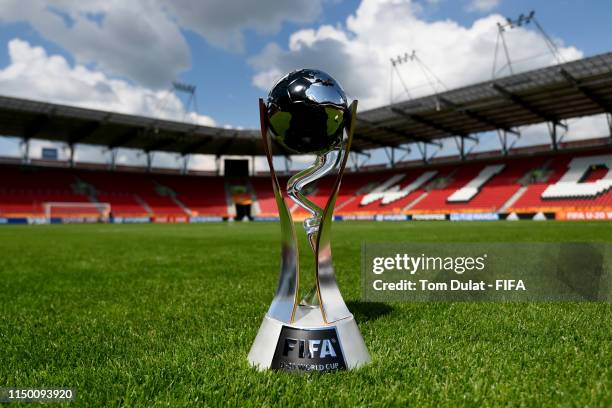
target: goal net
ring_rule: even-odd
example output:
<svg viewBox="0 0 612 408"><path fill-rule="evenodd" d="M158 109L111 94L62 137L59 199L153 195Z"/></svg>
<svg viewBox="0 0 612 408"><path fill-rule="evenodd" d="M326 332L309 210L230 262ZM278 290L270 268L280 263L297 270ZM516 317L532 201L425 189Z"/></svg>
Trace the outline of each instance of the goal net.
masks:
<svg viewBox="0 0 612 408"><path fill-rule="evenodd" d="M111 205L107 203L77 202L45 202L43 205L45 217L49 223L52 218L60 218L67 221L80 222L108 222L111 211Z"/></svg>

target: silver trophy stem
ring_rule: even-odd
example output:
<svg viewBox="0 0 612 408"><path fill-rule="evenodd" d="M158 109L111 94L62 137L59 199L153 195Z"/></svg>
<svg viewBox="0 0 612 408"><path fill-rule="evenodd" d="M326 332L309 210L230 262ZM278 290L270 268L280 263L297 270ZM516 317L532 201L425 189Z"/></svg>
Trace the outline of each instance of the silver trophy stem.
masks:
<svg viewBox="0 0 612 408"><path fill-rule="evenodd" d="M357 101L354 101L349 108L350 112L350 124L345 128L346 137L344 148L337 175L332 191L324 210L319 228L315 253L316 259L316 277L317 289L323 320L328 324L344 319L353 318L343 299L336 280L332 262L331 241L331 227L334 209L342 178L347 162L354 131L355 125L357 106Z"/></svg>
<svg viewBox="0 0 612 408"><path fill-rule="evenodd" d="M309 199L303 192L308 185L316 181L332 171L337 165L339 161L340 155L339 149L335 149L323 155L317 156L314 164L310 167L301 171L289 179L287 186L287 192L290 198L297 204L311 214L311 218L306 218L303 223L304 228L313 253L316 258L316 244L318 237L319 228L324 210ZM312 287L300 301L300 306L315 307L319 306L317 284L315 283Z"/></svg>
<svg viewBox="0 0 612 408"><path fill-rule="evenodd" d="M289 179L287 186L287 192L294 202L304 209L311 213L312 217L308 218L304 221L304 228L314 254L316 246L317 235L324 210L311 201L302 192L305 187L329 173L335 168L338 163L340 157L339 150L335 149L323 155L317 156L315 163L310 167L301 171Z"/></svg>
<svg viewBox="0 0 612 408"><path fill-rule="evenodd" d="M295 315L298 302L299 270L299 257L297 239L292 217L284 199L273 164L272 147L265 119L265 105L262 99L259 100L260 113L261 131L267 158L269 164L275 198L278 210L281 227L281 259L279 279L276 292L267 314L268 316L281 322L292 323L295 319Z"/></svg>

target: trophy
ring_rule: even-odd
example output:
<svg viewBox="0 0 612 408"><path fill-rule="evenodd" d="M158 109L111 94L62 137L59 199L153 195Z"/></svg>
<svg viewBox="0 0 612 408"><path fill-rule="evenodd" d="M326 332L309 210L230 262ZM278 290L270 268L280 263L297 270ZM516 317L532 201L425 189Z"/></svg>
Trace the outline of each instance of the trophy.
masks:
<svg viewBox="0 0 612 408"><path fill-rule="evenodd" d="M275 198L279 213L281 232L281 253L279 282L275 295L248 355L249 362L260 369L272 369L296 372L324 372L356 368L369 362L370 356L353 316L348 309L340 293L333 268L330 241L330 231L335 203L348 156L355 124L357 101L348 106L345 92L331 76L319 70L302 69L290 73L279 80L270 91L267 101L259 100L261 128L264 146L269 164ZM307 239L314 256L314 284L307 288L300 280L300 268L297 237L291 213L287 206L273 165L272 148L273 144L290 153L312 155L316 157L313 165L299 172L288 180L286 192L291 199L310 214L303 224ZM331 173L336 167L338 171L330 195L323 210L307 197L308 187L317 180Z"/></svg>

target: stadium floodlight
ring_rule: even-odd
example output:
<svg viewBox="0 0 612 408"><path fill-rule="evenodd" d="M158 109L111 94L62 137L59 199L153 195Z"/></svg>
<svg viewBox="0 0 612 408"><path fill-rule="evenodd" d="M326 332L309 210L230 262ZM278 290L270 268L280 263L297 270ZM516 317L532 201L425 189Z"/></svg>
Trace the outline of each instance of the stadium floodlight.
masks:
<svg viewBox="0 0 612 408"><path fill-rule="evenodd" d="M77 202L44 202L43 207L46 221L50 223L52 219L56 219L58 218L69 221L72 220L95 222L107 222L110 220L111 208L111 203Z"/></svg>
<svg viewBox="0 0 612 408"><path fill-rule="evenodd" d="M296 372L313 371L324 372L356 368L369 362L370 356L355 320L345 304L337 284L332 264L330 233L333 211L343 173L346 166L355 125L357 101L348 106L345 93L337 82L324 72L304 69L292 72L279 80L269 93L267 104L260 98L259 103L262 135L273 183L273 188L281 222L282 251L279 284L275 295L248 356L249 362L261 369L269 368ZM286 204L273 166L272 139L297 154L312 154L316 156L314 164L290 178L287 185L287 192L293 201L312 215L304 221L304 228L315 258L315 284L311 291L300 297L300 281L298 243L291 214ZM338 168L335 182L324 210L305 197L305 188L332 171Z"/></svg>
<svg viewBox="0 0 612 408"><path fill-rule="evenodd" d="M515 20L509 17L505 17L505 22L497 22L497 26L498 30L494 54L492 73L491 79L494 79L503 69L507 67L511 75L515 74L513 67L505 37L505 32L512 29L533 23L543 38L545 43L551 54L556 60L558 64L562 64L564 59L559 50L557 45L535 18L535 11L533 10L526 15L521 13ZM506 59L506 64L498 68L497 67L497 60L500 41L503 47L504 54Z"/></svg>

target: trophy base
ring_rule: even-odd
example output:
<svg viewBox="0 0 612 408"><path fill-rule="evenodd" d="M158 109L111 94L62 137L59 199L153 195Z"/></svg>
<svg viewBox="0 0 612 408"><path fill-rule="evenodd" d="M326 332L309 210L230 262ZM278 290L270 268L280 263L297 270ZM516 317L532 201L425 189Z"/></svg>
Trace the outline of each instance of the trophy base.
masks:
<svg viewBox="0 0 612 408"><path fill-rule="evenodd" d="M294 323L288 324L281 322L266 315L259 330L248 356L249 363L261 370L272 369L299 373L310 372L325 372L357 368L371 361L368 351L353 316L328 324L324 323L320 309L298 306Z"/></svg>

